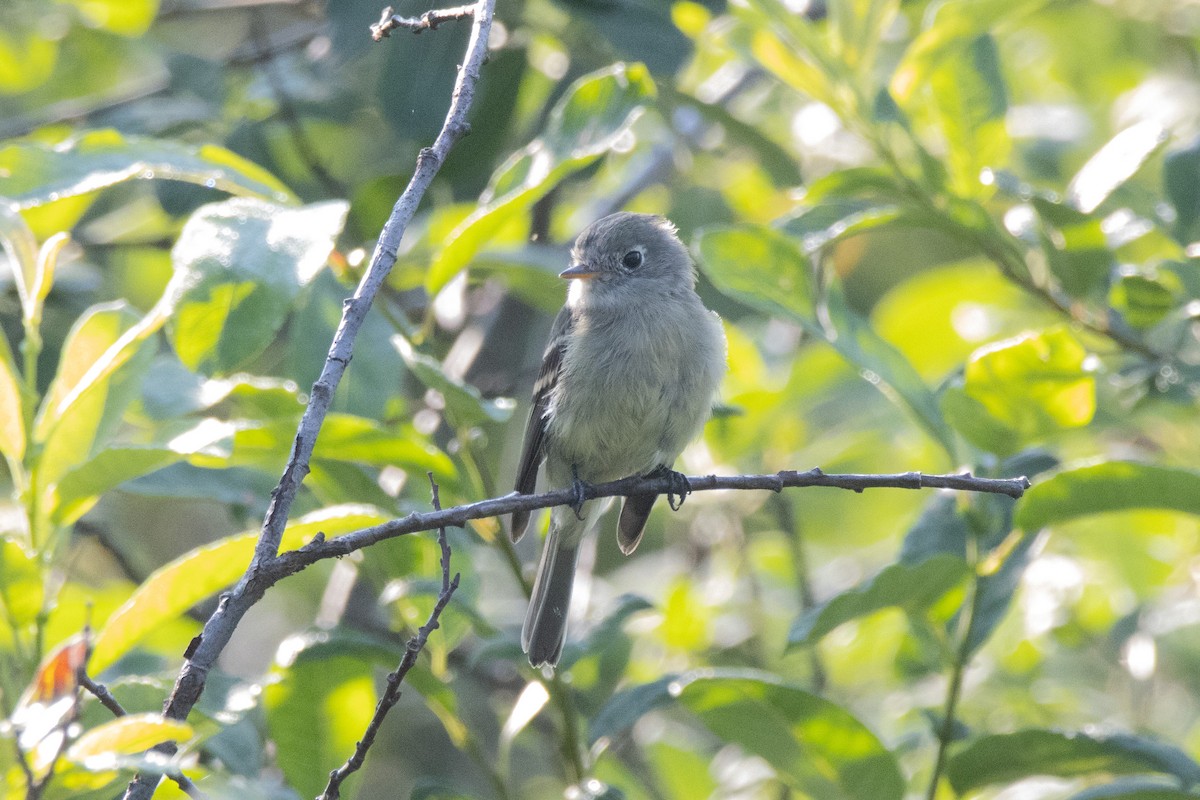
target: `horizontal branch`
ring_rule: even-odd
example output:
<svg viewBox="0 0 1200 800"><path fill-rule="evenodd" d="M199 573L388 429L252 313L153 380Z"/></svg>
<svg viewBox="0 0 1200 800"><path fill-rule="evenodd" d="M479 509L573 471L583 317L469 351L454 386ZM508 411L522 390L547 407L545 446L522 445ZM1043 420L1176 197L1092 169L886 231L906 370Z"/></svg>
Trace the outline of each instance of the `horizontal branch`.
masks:
<svg viewBox="0 0 1200 800"><path fill-rule="evenodd" d="M571 505L577 499L573 487L528 495L516 493L432 512L418 513L326 540L319 536L300 549L283 553L264 566L263 579L273 582L326 558L340 557L382 541L404 535L447 527L463 527L468 521L557 506ZM1024 477L1009 479L983 478L966 473L953 475L932 475L916 472L889 474L827 474L815 468L808 471L783 471L773 474L722 476L691 476L687 478L692 492L719 490L767 490L779 492L786 488L829 487L859 492L876 488L924 489L935 488L1005 495L1020 498L1031 483ZM582 496L586 500L608 497L647 494L666 494L674 489L670 474L656 474L651 476L636 476L601 484L583 484Z"/></svg>
<svg viewBox="0 0 1200 800"><path fill-rule="evenodd" d="M394 13L391 7L384 8L379 21L370 27L372 37L376 42L389 36L392 31L398 28L403 28L418 34L426 30L435 30L442 23L461 19L472 16L477 8L475 3L461 6L427 11L418 17L404 17Z"/></svg>

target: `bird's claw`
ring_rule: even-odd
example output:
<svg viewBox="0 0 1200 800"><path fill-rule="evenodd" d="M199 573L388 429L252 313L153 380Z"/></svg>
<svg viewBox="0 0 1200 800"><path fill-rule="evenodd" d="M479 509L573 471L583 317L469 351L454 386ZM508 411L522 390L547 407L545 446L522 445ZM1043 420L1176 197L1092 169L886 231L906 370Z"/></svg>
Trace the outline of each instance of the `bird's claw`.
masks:
<svg viewBox="0 0 1200 800"><path fill-rule="evenodd" d="M685 474L671 469L664 465L657 470L657 474L668 476L670 481L667 493L667 501L673 512L679 510L692 490L690 484Z"/></svg>
<svg viewBox="0 0 1200 800"><path fill-rule="evenodd" d="M572 472L573 477L572 488L574 497L570 506L574 512L578 520L583 521L582 511L582 507L586 499L585 492L587 484L579 478L578 473L577 465L572 465Z"/></svg>

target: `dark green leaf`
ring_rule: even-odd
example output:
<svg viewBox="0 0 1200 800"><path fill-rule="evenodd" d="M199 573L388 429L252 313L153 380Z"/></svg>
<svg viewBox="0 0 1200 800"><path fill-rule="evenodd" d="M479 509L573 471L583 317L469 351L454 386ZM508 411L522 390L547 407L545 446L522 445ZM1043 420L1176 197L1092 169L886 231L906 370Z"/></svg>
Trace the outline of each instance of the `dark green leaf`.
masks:
<svg viewBox="0 0 1200 800"><path fill-rule="evenodd" d="M984 451L1000 455L1007 455L1016 451L1019 446L1020 438L1017 432L989 414L983 404L969 395L960 386L950 386L943 393L939 404L946 421L972 445Z"/></svg>
<svg viewBox="0 0 1200 800"><path fill-rule="evenodd" d="M934 603L963 580L969 572L966 564L960 557L943 553L917 563L900 562L889 565L873 577L855 587L845 591L801 615L792 626L788 638L789 646L813 644L839 625L890 607L899 607L909 612L919 612Z"/></svg>
<svg viewBox="0 0 1200 800"><path fill-rule="evenodd" d="M621 693L598 715L590 735L592 741L627 727L648 711L675 701L692 712L717 736L765 759L793 788L824 800L900 800L905 785L895 760L872 733L841 707L765 673L728 670L699 670L672 679L668 678Z"/></svg>
<svg viewBox="0 0 1200 800"><path fill-rule="evenodd" d="M1034 485L1017 504L1016 525L1030 531L1093 514L1139 508L1161 508L1200 516L1200 473L1185 469L1130 462L1112 461L1063 471Z"/></svg>
<svg viewBox="0 0 1200 800"><path fill-rule="evenodd" d="M1068 800L1195 800L1196 794L1179 788L1173 781L1163 778L1134 777L1118 779L1106 784L1091 787L1071 796Z"/></svg>
<svg viewBox="0 0 1200 800"><path fill-rule="evenodd" d="M1135 274L1123 276L1112 288L1109 299L1111 306L1121 314L1132 327L1139 328L1149 328L1163 320L1178 303L1175 293L1159 278Z"/></svg>
<svg viewBox="0 0 1200 800"><path fill-rule="evenodd" d="M1115 262L1101 218L1085 214L1070 206L1041 196L1036 196L1031 200L1042 224L1038 232L1038 238L1053 273L1068 293L1077 297L1086 297L1107 286Z"/></svg>
<svg viewBox="0 0 1200 800"><path fill-rule="evenodd" d="M1172 746L1144 737L1126 734L1092 735L1032 729L1013 733L987 736L977 740L953 755L948 762L947 776L956 792L961 794L990 784L1009 783L1033 776L1046 775L1065 777L1102 774L1163 773L1177 777L1186 786L1193 786L1200 782L1200 766L1182 751Z"/></svg>

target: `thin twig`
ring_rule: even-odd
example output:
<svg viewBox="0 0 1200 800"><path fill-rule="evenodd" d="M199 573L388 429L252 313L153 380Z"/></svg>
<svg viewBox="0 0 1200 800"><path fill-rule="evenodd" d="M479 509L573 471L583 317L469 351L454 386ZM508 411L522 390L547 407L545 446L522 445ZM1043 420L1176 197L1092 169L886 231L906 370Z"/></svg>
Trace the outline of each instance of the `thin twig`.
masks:
<svg viewBox="0 0 1200 800"><path fill-rule="evenodd" d="M936 731L937 746L933 768L925 800L935 800L949 750L954 738L955 718L963 687L963 680L970 655L971 633L979 606L980 598L978 570L974 568L978 560L978 543L974 536L967 536L968 560L972 567L969 581L957 624L958 645L955 650L944 703L942 720Z"/></svg>
<svg viewBox="0 0 1200 800"><path fill-rule="evenodd" d="M450 105L443 125L433 144L419 153L415 171L384 226L370 263L353 296L345 301L342 319L334 336L323 369L310 394L310 400L301 419L283 475L273 493L252 560L239 583L221 599L199 635L189 647L175 685L163 708L166 719L185 720L205 688L208 673L229 641L240 620L275 580L261 580L260 575L275 558L292 504L307 473L313 449L337 387L351 359L355 339L378 292L396 260L400 241L420 202L452 147L469 131L467 117L485 58L496 0L480 0L472 9L473 23L462 66L458 70ZM149 800L158 781L158 775L138 774L127 789L124 800ZM169 742L155 750L169 756L177 747Z"/></svg>
<svg viewBox="0 0 1200 800"><path fill-rule="evenodd" d="M439 627L439 617L459 585L460 573L450 576L450 563L451 551L446 534L446 529L441 527L438 534L438 542L441 548L442 586L435 605L426 622L408 642L403 656L396 670L388 675L385 690L377 703L374 713L351 757L340 767L330 772L328 784L317 800L337 800L340 796L340 786L352 774L361 768L381 726L388 713L401 697L401 684L422 651L432 631ZM432 495L432 504L435 510L441 510L438 486L429 472Z"/></svg>
<svg viewBox="0 0 1200 800"><path fill-rule="evenodd" d="M96 697L101 704L117 717L125 716L127 712L104 685L97 682L88 675L85 670L81 669L78 674L78 681L80 686Z"/></svg>
<svg viewBox="0 0 1200 800"><path fill-rule="evenodd" d="M439 25L445 22L457 20L472 16L475 12L477 4L470 4L461 6L427 11L419 17L404 17L393 13L393 9L389 7L385 8L379 21L370 27L372 38L377 41L387 38L394 29L403 28L418 34L426 30L436 30Z"/></svg>

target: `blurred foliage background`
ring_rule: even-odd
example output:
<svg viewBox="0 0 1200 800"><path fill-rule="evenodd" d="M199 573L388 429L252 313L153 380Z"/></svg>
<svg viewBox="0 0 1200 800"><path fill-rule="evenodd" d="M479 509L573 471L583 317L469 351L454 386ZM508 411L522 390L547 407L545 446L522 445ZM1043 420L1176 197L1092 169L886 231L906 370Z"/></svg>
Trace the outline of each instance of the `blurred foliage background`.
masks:
<svg viewBox="0 0 1200 800"><path fill-rule="evenodd" d="M429 471L446 506L507 493L512 483L529 391L555 309L569 240L588 222L620 208L665 214L677 223L701 264L701 295L726 321L731 365L712 423L681 461L686 472L971 470L985 476L1029 475L1036 485L1022 500L905 491L699 494L674 515L660 503L636 557L621 558L605 525L585 556L567 651L554 679L530 671L516 642L537 536L512 549L495 520L450 533L463 583L364 768L343 790L360 798L855 798L1187 798L1200 796L1200 572L1200 324L1200 5L1193 0L679 0L508 0L500 3L469 134L450 155L412 226L323 430L285 547L429 508ZM182 770L210 797L312 798L360 737L384 677L432 606L439 575L433 536L406 536L285 580L247 616L186 727L155 720L187 642L243 567L342 307L416 158L439 129L470 22L372 44L366 30L382 9L364 0L9 0L0 7L0 326L0 437L6 498L0 506L0 786L4 797L91 798L117 797L135 769ZM89 669L135 715L120 722L88 695L56 761L83 627L94 644ZM162 737L186 742L165 769L139 754Z"/></svg>

